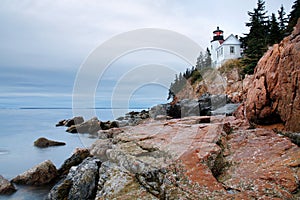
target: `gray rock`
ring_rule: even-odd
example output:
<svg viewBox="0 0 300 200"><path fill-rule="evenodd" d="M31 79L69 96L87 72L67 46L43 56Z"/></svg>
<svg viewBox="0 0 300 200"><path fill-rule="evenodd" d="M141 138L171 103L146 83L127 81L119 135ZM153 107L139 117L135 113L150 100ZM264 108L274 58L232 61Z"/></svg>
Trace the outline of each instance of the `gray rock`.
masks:
<svg viewBox="0 0 300 200"><path fill-rule="evenodd" d="M215 110L211 111L211 114L214 115L222 115L231 116L236 110L240 104L225 104L225 105Z"/></svg>
<svg viewBox="0 0 300 200"><path fill-rule="evenodd" d="M123 130L119 128L111 128L107 130L99 130L98 133L98 138L100 139L104 139L113 138L123 132Z"/></svg>
<svg viewBox="0 0 300 200"><path fill-rule="evenodd" d="M60 168L58 170L59 175L64 175L68 174L71 167L74 166L79 165L82 161L88 157L91 157L91 155L88 149L81 149L79 148L75 150L74 154L72 154L72 156L66 160L64 162Z"/></svg>
<svg viewBox="0 0 300 200"><path fill-rule="evenodd" d="M98 182L98 171L100 163L99 159L91 158L90 157L85 159L82 163L77 166L72 166L66 178L62 180L53 187L49 193L47 197L48 200L67 199L71 200L84 199L94 199L96 194L97 187L96 183Z"/></svg>
<svg viewBox="0 0 300 200"><path fill-rule="evenodd" d="M112 145L112 141L109 139L99 139L93 143L90 149L90 153L94 156L99 159L103 162L107 161L108 159L106 154L108 149L111 149L113 144Z"/></svg>
<svg viewBox="0 0 300 200"><path fill-rule="evenodd" d="M215 110L219 108L223 107L228 103L229 99L227 96L228 95L222 94L218 94L220 95L212 95L210 96L211 100L212 111L213 110Z"/></svg>
<svg viewBox="0 0 300 200"><path fill-rule="evenodd" d="M199 116L200 114L200 105L198 101L199 100L195 100L185 99L181 101L180 101L181 115L181 117L195 116Z"/></svg>
<svg viewBox="0 0 300 200"><path fill-rule="evenodd" d="M73 117L72 119L64 119L60 121L56 124L57 128L59 126L64 126L71 127L72 125L76 125L84 122L84 118L81 116L75 116L77 117Z"/></svg>
<svg viewBox="0 0 300 200"><path fill-rule="evenodd" d="M71 119L67 120L67 123L66 121L65 126L69 127L73 125L77 125L83 123L84 122L84 118L82 116L79 116L75 117Z"/></svg>
<svg viewBox="0 0 300 200"><path fill-rule="evenodd" d="M100 122L97 117L93 117L93 118L87 121L80 124L70 126L66 131L66 132L73 133L95 133L99 130L101 129L100 124Z"/></svg>
<svg viewBox="0 0 300 200"><path fill-rule="evenodd" d="M12 179L12 182L20 184L31 185L44 185L49 183L54 180L57 176L58 175L57 170L55 166L50 160L47 160L37 165L23 173Z"/></svg>
<svg viewBox="0 0 300 200"><path fill-rule="evenodd" d="M6 179L2 176L0 174L0 194L10 194L16 191L16 189L12 183L11 183Z"/></svg>
<svg viewBox="0 0 300 200"><path fill-rule="evenodd" d="M38 138L34 143L34 147L35 146L42 148L45 148L51 146L61 146L66 144L67 143L55 141L47 139L48 138L40 137L42 138Z"/></svg>
<svg viewBox="0 0 300 200"><path fill-rule="evenodd" d="M118 127L131 126L135 126L139 124L144 120L150 117L149 112L150 111L143 110L140 112L135 112L133 111L125 114L125 116L120 117L115 121L118 125Z"/></svg>
<svg viewBox="0 0 300 200"><path fill-rule="evenodd" d="M134 175L125 170L116 164L109 161L102 163L102 164L99 170L99 174L98 189L96 199L138 199L158 199L146 191L137 181Z"/></svg>

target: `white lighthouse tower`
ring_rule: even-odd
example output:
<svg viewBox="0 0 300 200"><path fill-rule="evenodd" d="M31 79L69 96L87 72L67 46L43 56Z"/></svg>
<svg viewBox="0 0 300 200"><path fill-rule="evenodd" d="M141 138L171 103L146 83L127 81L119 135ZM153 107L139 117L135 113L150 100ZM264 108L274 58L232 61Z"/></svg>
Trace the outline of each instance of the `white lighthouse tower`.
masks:
<svg viewBox="0 0 300 200"><path fill-rule="evenodd" d="M238 39L237 37L232 34L230 35L224 40L223 31L219 29L219 27L217 27L217 28L213 33L213 39L211 42L211 50L212 66L218 68L227 60L232 59L236 59L241 57L241 43Z"/></svg>

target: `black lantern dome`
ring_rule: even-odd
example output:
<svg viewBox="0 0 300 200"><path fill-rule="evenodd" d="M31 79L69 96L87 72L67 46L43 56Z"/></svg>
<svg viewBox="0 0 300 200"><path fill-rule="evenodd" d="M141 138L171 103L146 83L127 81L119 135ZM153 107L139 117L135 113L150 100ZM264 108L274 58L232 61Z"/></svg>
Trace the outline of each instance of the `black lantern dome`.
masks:
<svg viewBox="0 0 300 200"><path fill-rule="evenodd" d="M213 33L213 41L224 41L223 32L223 31L218 28L220 27L217 27L217 31L216 29Z"/></svg>

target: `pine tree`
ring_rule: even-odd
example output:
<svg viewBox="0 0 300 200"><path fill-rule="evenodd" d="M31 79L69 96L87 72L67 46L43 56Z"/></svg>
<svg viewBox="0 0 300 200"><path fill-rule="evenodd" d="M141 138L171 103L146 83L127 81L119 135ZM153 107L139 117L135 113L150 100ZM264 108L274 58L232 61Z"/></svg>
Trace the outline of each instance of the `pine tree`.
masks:
<svg viewBox="0 0 300 200"><path fill-rule="evenodd" d="M278 16L280 33L281 37L280 40L282 40L285 35L288 21L288 19L289 18L285 17L286 13L284 8L282 4L279 11L278 9Z"/></svg>
<svg viewBox="0 0 300 200"><path fill-rule="evenodd" d="M212 62L211 55L209 48L207 48L206 51L205 55L204 66L207 68L211 67Z"/></svg>
<svg viewBox="0 0 300 200"><path fill-rule="evenodd" d="M250 30L248 34L242 39L245 56L244 60L243 61L246 67L245 67L244 71L248 74L252 74L257 63L264 53L266 51L268 42L268 38L267 36L269 31L268 22L267 18L264 4L266 3L262 0L258 0L257 7L258 8L255 8L253 12L247 12L250 17L250 22L246 23L246 26L250 27Z"/></svg>
<svg viewBox="0 0 300 200"><path fill-rule="evenodd" d="M203 51L201 51L197 59L196 64L196 69L201 70L203 67L204 69L204 56L202 52Z"/></svg>
<svg viewBox="0 0 300 200"><path fill-rule="evenodd" d="M300 16L300 0L296 0L293 5L292 8L292 10L290 14L289 15L289 20L287 28L287 33L289 34L293 31L293 27L297 24L298 19Z"/></svg>
<svg viewBox="0 0 300 200"><path fill-rule="evenodd" d="M279 22L278 24L276 17L274 13L273 12L271 18L270 22L270 26L268 38L268 44L271 45L276 44L280 42L282 38L279 26Z"/></svg>

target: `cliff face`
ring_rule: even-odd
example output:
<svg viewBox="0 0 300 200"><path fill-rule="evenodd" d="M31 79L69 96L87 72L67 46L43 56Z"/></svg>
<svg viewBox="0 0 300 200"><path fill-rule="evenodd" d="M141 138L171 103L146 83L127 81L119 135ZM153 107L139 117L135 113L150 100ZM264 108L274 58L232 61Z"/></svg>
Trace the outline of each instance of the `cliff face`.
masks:
<svg viewBox="0 0 300 200"><path fill-rule="evenodd" d="M274 45L261 59L256 67L253 82L248 89L247 98L245 102L246 115L249 120L259 124L269 124L281 121L285 124L285 129L289 131L300 131L300 90L299 86L300 82L300 19L292 34L279 43Z"/></svg>
<svg viewBox="0 0 300 200"><path fill-rule="evenodd" d="M176 94L177 100L190 99L199 99L204 93L217 94L227 94L228 96L233 102L238 103L242 102L243 98L244 91L246 87L245 84L249 82L251 76L248 76L242 81L239 70L240 69L234 68L225 72L221 72L215 69L207 70L201 73L203 80L193 83L195 84L190 84L190 80L188 80L186 85L181 91Z"/></svg>

